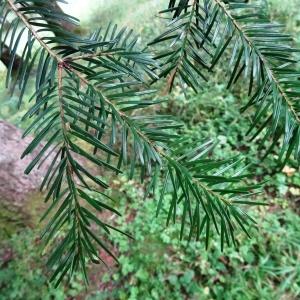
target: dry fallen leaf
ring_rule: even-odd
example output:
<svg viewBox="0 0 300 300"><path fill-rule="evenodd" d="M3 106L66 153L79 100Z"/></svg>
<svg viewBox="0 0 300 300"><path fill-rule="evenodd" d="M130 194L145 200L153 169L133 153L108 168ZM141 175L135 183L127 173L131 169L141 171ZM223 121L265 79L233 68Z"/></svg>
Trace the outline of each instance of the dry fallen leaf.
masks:
<svg viewBox="0 0 300 300"><path fill-rule="evenodd" d="M284 173L289 177L293 176L295 173L296 171L297 170L288 166L285 166L282 171Z"/></svg>
<svg viewBox="0 0 300 300"><path fill-rule="evenodd" d="M300 189L298 188L291 187L289 190L292 195L295 196L300 196Z"/></svg>

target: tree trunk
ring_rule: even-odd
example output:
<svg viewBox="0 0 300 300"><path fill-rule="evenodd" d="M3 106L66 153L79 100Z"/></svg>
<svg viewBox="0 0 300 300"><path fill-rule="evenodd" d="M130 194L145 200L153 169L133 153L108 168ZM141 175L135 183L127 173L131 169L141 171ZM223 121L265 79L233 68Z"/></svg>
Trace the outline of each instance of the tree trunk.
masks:
<svg viewBox="0 0 300 300"><path fill-rule="evenodd" d="M2 50L0 59L7 69L9 66L11 58L11 54L8 46L4 44ZM16 56L13 63L12 69L13 73L17 71L20 67L22 62L22 60L20 56L16 55Z"/></svg>
<svg viewBox="0 0 300 300"><path fill-rule="evenodd" d="M3 47L1 54L0 59L5 66L8 67L10 63L11 57L11 53L8 46L4 44ZM51 10L52 11L60 13L63 13L63 11L56 1L50 1L46 3L36 4L46 8L50 8ZM71 32L75 32L78 28L79 27L69 22L62 20L58 22L60 27L61 27L67 31ZM12 68L12 72L14 73L18 70L21 65L23 59L19 56L17 54L14 60Z"/></svg>

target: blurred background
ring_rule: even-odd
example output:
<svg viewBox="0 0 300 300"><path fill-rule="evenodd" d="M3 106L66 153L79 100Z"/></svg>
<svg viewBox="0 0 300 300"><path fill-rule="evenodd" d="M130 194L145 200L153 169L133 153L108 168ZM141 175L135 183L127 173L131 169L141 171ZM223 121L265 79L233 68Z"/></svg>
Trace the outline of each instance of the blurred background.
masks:
<svg viewBox="0 0 300 300"><path fill-rule="evenodd" d="M39 241L39 235L42 227L38 220L45 207L42 196L38 191L38 181L42 175L38 170L29 177L21 175L27 162L17 160L28 140L20 141L22 131L28 124L20 121L29 104L25 104L17 111L17 97L10 95L9 90L5 89L5 67L0 64L0 250L0 299L33 299L131 299L198 299L202 300L219 299L271 299L289 300L300 299L300 173L291 165L286 167L278 174L273 174L275 157L270 156L256 167L257 176L252 183L267 179L263 194L257 196L258 201L265 200L270 206L251 209L250 214L257 220L260 230L252 232L252 239L248 239L243 235L239 236L240 244L239 252L230 248L221 253L218 240L212 242L207 252L202 243L178 241L179 224L165 228L165 215L155 218L156 202L151 198L143 200L144 189L137 179L129 181L125 176L111 179L118 208L123 215L115 221L122 230L131 232L135 240L129 240L124 236L113 234L111 238L114 251L121 261L118 267L107 257L108 271L103 265L90 267L90 286L86 288L79 273L71 283L66 283L55 290L47 281L48 272L45 268L45 257ZM175 89L160 110L178 116L184 123L184 132L199 139L218 138L220 143L215 152L215 158L226 158L242 153L250 163L258 163L257 147L251 143L241 139L249 129L250 118L247 114L240 116L239 109L247 99L244 86L236 86L233 91L228 91L222 75L226 71L220 68L203 91L197 95L190 93L186 98L179 88ZM61 5L64 11L81 19L80 33L87 34L111 22L131 28L140 36L139 42L142 48L149 41L159 34L164 23L158 16L158 11L165 7L167 0L91 0L81 1L69 0L69 4ZM266 0L272 18L286 25L286 30L296 38L294 42L300 49L300 0Z"/></svg>

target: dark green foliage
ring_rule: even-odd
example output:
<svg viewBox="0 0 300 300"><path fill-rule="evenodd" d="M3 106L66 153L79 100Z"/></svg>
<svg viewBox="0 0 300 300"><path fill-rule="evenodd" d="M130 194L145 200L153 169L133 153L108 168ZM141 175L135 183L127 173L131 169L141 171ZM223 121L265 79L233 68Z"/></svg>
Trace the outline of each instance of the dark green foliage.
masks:
<svg viewBox="0 0 300 300"><path fill-rule="evenodd" d="M300 86L299 73L296 66L297 60L294 54L300 50L293 48L292 42L293 38L288 34L282 32L282 25L271 23L260 1L232 1L210 0L198 1L179 0L169 2L169 9L162 12L170 15L170 21L167 31L150 44L156 44L171 40L171 44L167 53L163 52L157 56L163 60L162 64L163 70L160 74L161 78L170 73L169 85L171 89L176 78L183 84L197 90L204 84L200 77L205 78L204 73L213 71L227 49L231 49L228 71L228 88L245 78L248 85L249 102L241 108L243 112L253 106L257 110L248 133L255 131L253 139L263 131L265 136L263 141L272 138L273 143L265 155L271 152L277 144L281 145L280 149L279 160L284 165L293 153L298 163L300 159L300 108L298 103Z"/></svg>
<svg viewBox="0 0 300 300"><path fill-rule="evenodd" d="M206 78L206 73L211 72L227 47L234 41L231 60L230 86L237 81L242 73L250 77L249 94L253 96L246 107L255 106L259 108L251 128L258 127L258 133L267 128L265 139L273 136L276 142L283 138L280 156L284 164L294 151L297 161L300 148L298 107L296 101L299 94L298 73L294 70L292 54L296 50L284 44L289 37L278 32L278 26L268 24L264 16L256 13L245 16L245 11L256 9L253 5L235 1L225 5L223 1L171 1L166 12L171 14L170 29L155 40L152 44L172 39L172 47L156 56L138 47L137 40L132 31L111 24L87 37L81 37L61 28L62 22L76 24L77 20L63 13L58 13L50 7L45 8L43 0L26 1L0 0L0 11L3 16L0 32L1 44L8 43L11 56L6 83L19 93L19 107L22 103L32 69L36 66L35 93L29 100L31 107L23 117L32 122L23 135L34 134L35 138L24 151L23 157L37 150L41 142L45 141L41 149L24 172L29 173L48 159L52 162L44 177L41 189L46 191L45 201L50 204L42 219L48 222L41 236L50 253L47 266L53 271L51 279L57 286L65 276L71 278L79 269L88 283L87 263L92 262L96 264L103 262L99 248L116 260L108 244L110 234L115 231L127 237L131 235L104 221L105 212L117 215L121 214L114 208L115 202L107 193L110 183L104 174L117 174L128 172L131 178L139 171L142 182L149 182L146 195L161 188L156 215L166 206L164 194L172 194L168 207L167 223L180 221L180 238L201 240L201 233L207 249L213 234L219 235L222 251L225 244L237 246L236 237L240 231L249 236L248 228L255 224L255 220L240 208L246 205L260 205L264 203L251 201L251 194L260 188L260 184L248 185L246 167L241 157L219 160L212 159L212 151L216 144L213 140L201 142L183 136L180 123L173 117L154 113L157 105L164 101L154 95L155 91L148 85L169 74L169 87L174 86L177 75L185 85L197 90L201 85L200 78ZM22 64L17 74L12 75L12 68L20 42L25 36L27 41L21 56ZM179 219L177 213L179 208L183 211ZM95 228L99 229L101 236L95 233ZM244 22L245 26L240 27L239 22ZM263 42L258 29L264 36Z"/></svg>
<svg viewBox="0 0 300 300"><path fill-rule="evenodd" d="M61 300L77 295L84 290L84 285L74 282L68 286L68 290L66 293L63 287L55 288L52 284L48 284L48 280L44 266L44 258L42 255L41 246L38 239L36 239L37 232L33 231L25 230L20 234L17 234L11 237L11 239L6 241L1 244L0 259L1 268L0 271L0 278L1 294L0 299L9 299L20 300L25 298L29 300L45 299L50 300L50 299ZM76 278L80 278L80 275L76 274Z"/></svg>

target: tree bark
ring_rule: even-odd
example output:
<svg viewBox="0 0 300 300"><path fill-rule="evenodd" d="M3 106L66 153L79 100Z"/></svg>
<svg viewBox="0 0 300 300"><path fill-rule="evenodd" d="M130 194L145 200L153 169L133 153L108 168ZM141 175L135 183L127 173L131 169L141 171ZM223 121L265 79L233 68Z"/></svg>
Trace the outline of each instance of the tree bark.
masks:
<svg viewBox="0 0 300 300"><path fill-rule="evenodd" d="M0 59L2 62L6 67L7 68L9 67L11 59L11 54L8 46L4 44L3 47L1 54L1 58ZM16 72L20 67L22 63L22 60L20 56L16 55L16 56L13 63L12 70L14 72Z"/></svg>
<svg viewBox="0 0 300 300"><path fill-rule="evenodd" d="M56 1L50 1L46 3L37 4L42 7L52 9L50 10L59 13L64 13L64 12L61 7L60 7ZM63 20L58 21L58 23L62 28L69 32L76 32L76 31L78 28L79 27L74 24Z"/></svg>
<svg viewBox="0 0 300 300"><path fill-rule="evenodd" d="M9 65L11 60L11 54L8 46L4 44L0 59L4 65L8 68ZM60 13L64 13L62 9L58 4L56 1L50 1L46 3L36 4L42 6L40 7L48 8L55 12ZM59 20L61 21L58 21L58 25L64 29L69 32L76 32L79 28L79 27L72 23L63 20ZM16 56L13 63L12 70L13 73L16 73L19 69L22 63L22 58L18 55L16 55Z"/></svg>

